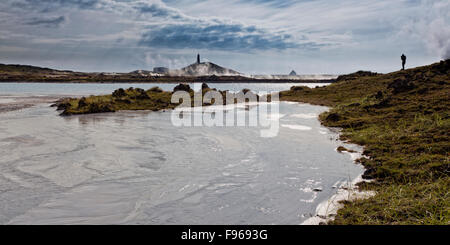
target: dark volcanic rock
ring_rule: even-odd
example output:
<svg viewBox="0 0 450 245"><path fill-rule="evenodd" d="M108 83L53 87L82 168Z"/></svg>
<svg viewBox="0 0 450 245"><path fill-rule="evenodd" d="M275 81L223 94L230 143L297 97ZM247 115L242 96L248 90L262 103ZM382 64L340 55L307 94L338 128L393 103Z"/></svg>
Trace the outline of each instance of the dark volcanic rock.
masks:
<svg viewBox="0 0 450 245"><path fill-rule="evenodd" d="M164 91L162 89L156 86L157 87L153 87L148 90L148 91L153 92L161 93Z"/></svg>
<svg viewBox="0 0 450 245"><path fill-rule="evenodd" d="M63 102L55 104L57 106L57 110L64 110L72 105L68 102Z"/></svg>
<svg viewBox="0 0 450 245"><path fill-rule="evenodd" d="M89 113L93 113L110 112L115 112L111 105L95 104L91 104L89 109Z"/></svg>
<svg viewBox="0 0 450 245"><path fill-rule="evenodd" d="M345 80L351 80L356 79L360 77L365 77L369 76L369 77L373 76L377 76L378 74L379 73L368 71L357 71L357 72L345 75L341 75L336 79L336 83L337 82Z"/></svg>
<svg viewBox="0 0 450 245"><path fill-rule="evenodd" d="M335 113L333 113L329 114L326 118L327 121L330 121L335 122L340 120L341 118L339 114Z"/></svg>
<svg viewBox="0 0 450 245"><path fill-rule="evenodd" d="M374 179L374 176L376 172L374 168L372 167L367 167L366 165L366 169L362 176L363 179Z"/></svg>
<svg viewBox="0 0 450 245"><path fill-rule="evenodd" d="M183 91L190 92L191 90L190 86L187 84L180 84L176 86L173 90L173 92L179 91Z"/></svg>
<svg viewBox="0 0 450 245"><path fill-rule="evenodd" d="M116 90L112 93L113 98L114 97L122 97L126 95L125 91L123 90L125 89L120 88Z"/></svg>
<svg viewBox="0 0 450 245"><path fill-rule="evenodd" d="M209 87L206 83L202 83L201 89L203 90L204 89L208 89Z"/></svg>
<svg viewBox="0 0 450 245"><path fill-rule="evenodd" d="M450 70L450 59L446 59L448 60L441 60L438 66L436 66L437 70L440 74L449 74Z"/></svg>
<svg viewBox="0 0 450 245"><path fill-rule="evenodd" d="M393 94L396 94L414 89L416 87L413 82L409 81L409 79L405 78L398 78L400 79L396 79L391 83L388 86L389 89L393 89Z"/></svg>
<svg viewBox="0 0 450 245"><path fill-rule="evenodd" d="M136 98L141 100L146 99L150 99L149 95L144 91L140 93L139 93Z"/></svg>
<svg viewBox="0 0 450 245"><path fill-rule="evenodd" d="M299 91L308 90L309 88L305 86L292 86L290 89L290 90L295 91Z"/></svg>
<svg viewBox="0 0 450 245"><path fill-rule="evenodd" d="M376 95L375 96L376 99L380 99L383 98L383 94L382 91L378 91Z"/></svg>
<svg viewBox="0 0 450 245"><path fill-rule="evenodd" d="M79 108L84 107L87 105L86 99L87 98L83 97L79 100L78 105Z"/></svg>

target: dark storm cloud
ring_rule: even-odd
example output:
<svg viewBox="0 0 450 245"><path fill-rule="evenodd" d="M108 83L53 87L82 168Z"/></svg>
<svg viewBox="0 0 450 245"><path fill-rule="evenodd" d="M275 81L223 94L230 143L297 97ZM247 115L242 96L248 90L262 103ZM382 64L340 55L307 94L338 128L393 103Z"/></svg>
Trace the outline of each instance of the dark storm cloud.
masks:
<svg viewBox="0 0 450 245"><path fill-rule="evenodd" d="M169 17L174 19L178 19L183 18L182 14L175 10L167 7L162 6L159 4L155 4L139 3L134 7L142 14L149 14L154 17Z"/></svg>
<svg viewBox="0 0 450 245"><path fill-rule="evenodd" d="M30 25L42 25L48 27L57 27L63 23L64 23L66 19L65 18L64 16L60 16L58 17L48 17L34 18L29 21L25 22L25 24Z"/></svg>
<svg viewBox="0 0 450 245"><path fill-rule="evenodd" d="M37 8L41 11L51 11L58 8L65 7L77 7L83 9L87 9L95 7L100 1L101 0L19 0L17 1L13 1L12 6L23 8Z"/></svg>
<svg viewBox="0 0 450 245"><path fill-rule="evenodd" d="M321 46L311 42L304 44L295 41L291 35L266 30L255 26L232 22L214 18L197 18L183 14L178 9L172 8L157 0L141 1L87 0L15 0L16 8L18 5L31 7L39 12L38 18L30 16L25 24L32 25L41 25L47 27L57 27L65 21L64 16L56 17L40 17L43 12L48 13L58 13L61 15L62 8L93 9L101 11L105 11L112 10L117 13L122 14L138 21L147 21L151 20L158 21L165 21L160 25L151 25L150 28L145 27L138 44L142 47L171 48L175 49L194 48L218 50L265 50L274 49L281 50L293 48L315 49ZM273 4L277 6L282 6L275 1L265 0L253 0L257 2Z"/></svg>
<svg viewBox="0 0 450 245"><path fill-rule="evenodd" d="M284 49L301 47L299 45L290 41L291 36L287 35L277 35L265 33L252 26L248 27L237 24L213 24L204 26L201 24L180 24L178 25L169 25L162 27L154 27L143 34L139 44L143 46L171 48L177 49L190 48L229 50L254 50L277 49ZM306 46L314 47L314 43Z"/></svg>
<svg viewBox="0 0 450 245"><path fill-rule="evenodd" d="M1 62L29 63L35 59L37 65L42 64L44 57L57 66L68 61L67 57L77 56L76 67L83 67L91 71L102 69L109 64L120 70L133 69L132 62L116 66L115 61L131 56L133 61L155 65L166 62L174 67L182 67L182 62L173 63L167 61L180 56L187 57L196 49L208 50L210 60L219 60L228 64L241 63L243 70L267 72L301 64L304 72L316 70L323 71L329 68L335 71L360 69L361 64L356 59L383 59L399 52L415 52L418 57L450 57L449 2L440 0L407 0L401 1L381 0L377 1L365 0L84 0L0 0L0 53L9 54ZM321 66L315 70L312 60L327 57L326 62L338 61L329 67ZM115 59L104 59L105 53L111 54ZM157 57L158 62L153 63L146 57ZM390 66L383 61L380 70Z"/></svg>

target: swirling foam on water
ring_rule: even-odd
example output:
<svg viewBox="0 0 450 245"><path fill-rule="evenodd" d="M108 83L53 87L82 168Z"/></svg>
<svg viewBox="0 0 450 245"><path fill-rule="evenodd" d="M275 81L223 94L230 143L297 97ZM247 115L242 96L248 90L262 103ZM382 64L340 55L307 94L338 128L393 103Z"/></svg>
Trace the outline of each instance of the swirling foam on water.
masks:
<svg viewBox="0 0 450 245"><path fill-rule="evenodd" d="M334 151L341 143L336 140L336 135L320 125L317 119L294 117L290 115L324 112L325 107L280 103L280 124L301 125L312 129L305 131L281 127L278 137L261 139L258 127L173 127L170 122L170 112L124 112L62 117L46 104L21 110L0 114L0 214L0 223L7 224L298 224L315 213L316 206L336 192L335 183L355 178L363 168L354 164L350 156ZM322 192L308 191L320 187Z"/></svg>

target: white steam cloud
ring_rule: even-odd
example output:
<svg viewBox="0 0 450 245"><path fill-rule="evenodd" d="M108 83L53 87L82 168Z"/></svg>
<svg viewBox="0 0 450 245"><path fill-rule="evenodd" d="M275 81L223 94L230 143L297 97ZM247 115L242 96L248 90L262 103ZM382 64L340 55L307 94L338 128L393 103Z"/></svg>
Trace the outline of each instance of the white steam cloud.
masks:
<svg viewBox="0 0 450 245"><path fill-rule="evenodd" d="M427 47L434 52L444 59L450 59L450 24L446 22L442 17L431 22L428 28L427 41Z"/></svg>

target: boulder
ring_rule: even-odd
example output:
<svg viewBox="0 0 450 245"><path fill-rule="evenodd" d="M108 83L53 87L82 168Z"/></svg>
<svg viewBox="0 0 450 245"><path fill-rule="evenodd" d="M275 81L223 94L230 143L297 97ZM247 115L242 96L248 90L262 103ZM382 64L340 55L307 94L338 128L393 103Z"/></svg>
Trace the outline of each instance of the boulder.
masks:
<svg viewBox="0 0 450 245"><path fill-rule="evenodd" d="M68 102L61 102L63 103L58 103L56 104L57 108L57 110L64 110L70 107L72 105Z"/></svg>
<svg viewBox="0 0 450 245"><path fill-rule="evenodd" d="M151 88L147 91L159 93L160 93L164 91L160 88L156 86Z"/></svg>
<svg viewBox="0 0 450 245"><path fill-rule="evenodd" d="M335 113L330 113L326 118L327 121L330 121L335 122L340 120L341 118L339 114Z"/></svg>
<svg viewBox="0 0 450 245"><path fill-rule="evenodd" d="M107 104L100 104L94 103L90 105L88 113L96 113L111 112L115 112L115 111L111 105Z"/></svg>
<svg viewBox="0 0 450 245"><path fill-rule="evenodd" d="M140 100L146 99L150 99L150 96L144 91L141 92L135 97Z"/></svg>
<svg viewBox="0 0 450 245"><path fill-rule="evenodd" d="M173 90L173 92L179 91L183 91L190 92L191 90L190 86L187 84L180 84L176 86Z"/></svg>
<svg viewBox="0 0 450 245"><path fill-rule="evenodd" d="M112 96L118 98L122 97L126 95L125 90L122 88L120 88L116 90L112 93Z"/></svg>
<svg viewBox="0 0 450 245"><path fill-rule="evenodd" d="M389 90L390 89L393 89L393 94L397 94L399 93L408 91L413 89L416 87L413 82L409 81L409 79L405 78L398 78L400 79L396 79L388 85Z"/></svg>
<svg viewBox="0 0 450 245"><path fill-rule="evenodd" d="M293 86L289 89L292 91L296 91L309 90L309 88L305 86Z"/></svg>
<svg viewBox="0 0 450 245"><path fill-rule="evenodd" d="M79 100L78 105L79 108L87 106L86 98L84 97L83 97Z"/></svg>

